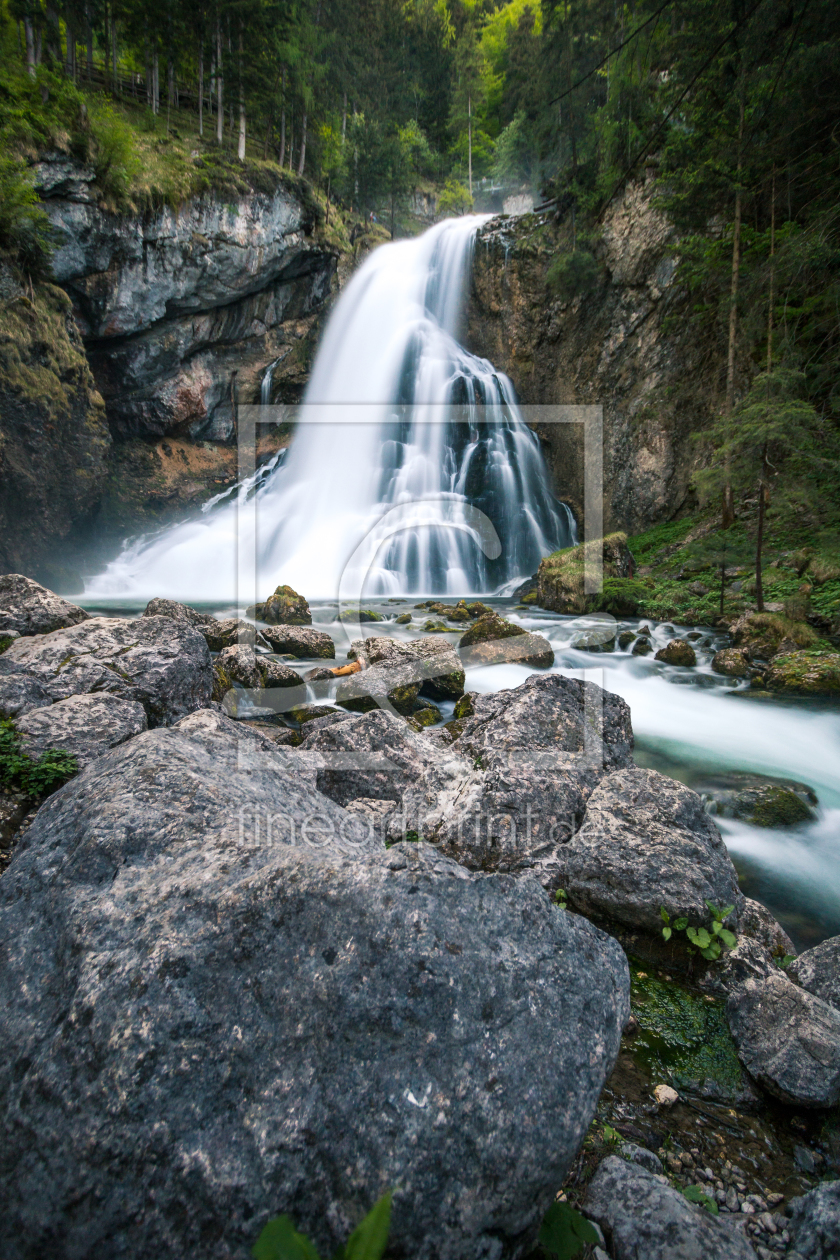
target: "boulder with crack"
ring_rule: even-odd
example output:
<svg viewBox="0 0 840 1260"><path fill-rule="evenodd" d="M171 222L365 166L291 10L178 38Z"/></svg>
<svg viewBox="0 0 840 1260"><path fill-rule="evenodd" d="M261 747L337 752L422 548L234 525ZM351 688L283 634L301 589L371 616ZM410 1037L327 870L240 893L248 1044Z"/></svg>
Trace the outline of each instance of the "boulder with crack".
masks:
<svg viewBox="0 0 840 1260"><path fill-rule="evenodd" d="M31 678L54 702L75 695L106 692L142 704L150 726L168 725L209 702L213 685L211 658L203 635L192 626L166 617L143 617L132 620L100 617L86 620L69 628L15 641L0 658L0 677Z"/></svg>
<svg viewBox="0 0 840 1260"><path fill-rule="evenodd" d="M662 925L660 911L663 906L672 917L686 916L694 927L704 926L710 918L707 900L719 906L733 905L736 922L744 901L738 886L737 874L716 825L705 811L701 798L685 786L654 771L625 766L604 778L590 796L581 828L562 852L562 883L572 904L584 913L659 935Z"/></svg>
<svg viewBox="0 0 840 1260"><path fill-rule="evenodd" d="M13 630L22 636L39 635L75 625L88 619L89 613L27 577L15 573L0 575L0 625L5 629Z"/></svg>
<svg viewBox="0 0 840 1260"><path fill-rule="evenodd" d="M472 713L466 716L453 743L440 751L456 755L436 762L404 795L404 817L391 820L392 837L400 825L439 845L444 852L473 869L518 871L532 868L546 887L556 887L560 853L576 829L592 789L604 774L629 762L633 744L629 710L624 701L592 684L553 675L533 675L516 689L471 697Z"/></svg>
<svg viewBox="0 0 840 1260"><path fill-rule="evenodd" d="M788 1208L790 1215L789 1229L792 1237L792 1245L787 1254L790 1260L835 1260L840 1254L840 1181L822 1184L805 1194L790 1201Z"/></svg>
<svg viewBox="0 0 840 1260"><path fill-rule="evenodd" d="M665 1179L633 1162L627 1162L617 1156L609 1156L599 1165L587 1192L585 1211L603 1229L614 1260L708 1260L712 1257L728 1260L756 1260L756 1254L742 1232L702 1208L691 1204L680 1191L668 1184Z"/></svg>
<svg viewBox="0 0 840 1260"><path fill-rule="evenodd" d="M218 1260L244 1258L267 1220L284 1211L329 1256L383 1191L395 1187L390 1246L415 1260L477 1256L517 1260L532 1251L541 1221L582 1142L617 1054L629 1007L628 965L617 943L583 920L557 909L534 880L471 874L424 845L369 846L366 826L288 769L294 756L206 709L167 729L150 730L98 759L43 806L0 885L0 1000L4 1014L4 1052L0 1060L2 1115L0 1253L8 1260L34 1255L130 1254L134 1260L178 1260L211 1247Z"/></svg>

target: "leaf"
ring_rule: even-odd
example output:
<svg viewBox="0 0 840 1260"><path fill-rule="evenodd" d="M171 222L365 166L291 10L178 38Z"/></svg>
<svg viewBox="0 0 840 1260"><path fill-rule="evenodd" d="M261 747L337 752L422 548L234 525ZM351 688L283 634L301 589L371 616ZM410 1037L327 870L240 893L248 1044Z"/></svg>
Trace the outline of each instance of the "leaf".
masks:
<svg viewBox="0 0 840 1260"><path fill-rule="evenodd" d="M709 947L712 938L707 930L703 928L688 927L687 931L687 935L690 941L701 951Z"/></svg>
<svg viewBox="0 0 840 1260"><path fill-rule="evenodd" d="M708 960L713 961L719 958L721 953L721 946L719 941L715 939L709 946L701 949L701 955Z"/></svg>
<svg viewBox="0 0 840 1260"><path fill-rule="evenodd" d="M543 1220L539 1236L539 1242L546 1252L557 1260L571 1260L580 1253L585 1243L597 1244L599 1240L598 1234L586 1218L569 1204L562 1202L555 1202L548 1210Z"/></svg>
<svg viewBox="0 0 840 1260"><path fill-rule="evenodd" d="M318 1253L310 1241L296 1230L291 1218L287 1215L282 1215L267 1222L252 1250L255 1260L319 1260Z"/></svg>
<svg viewBox="0 0 840 1260"><path fill-rule="evenodd" d="M660 914L663 921L666 925L670 923L670 915L664 907L660 907Z"/></svg>
<svg viewBox="0 0 840 1260"><path fill-rule="evenodd" d="M727 929L721 928L719 932L719 937L728 949L733 949L737 943L737 936Z"/></svg>
<svg viewBox="0 0 840 1260"><path fill-rule="evenodd" d="M665 941L667 941L671 938L672 932L670 927L667 926L662 929L662 935Z"/></svg>
<svg viewBox="0 0 840 1260"><path fill-rule="evenodd" d="M673 926L675 930L682 931L686 929L688 925L688 919L685 917L680 917L675 920Z"/></svg>
<svg viewBox="0 0 840 1260"><path fill-rule="evenodd" d="M393 1191L389 1191L382 1196L349 1237L343 1252L343 1260L379 1260L386 1248L390 1226L391 1208Z"/></svg>
<svg viewBox="0 0 840 1260"><path fill-rule="evenodd" d="M734 909L734 905L728 905L730 906L723 907L720 912L720 919L722 922L725 921Z"/></svg>
<svg viewBox="0 0 840 1260"><path fill-rule="evenodd" d="M685 1198L690 1202L700 1204L710 1212L716 1215L718 1214L718 1206L715 1200L710 1196L699 1185L691 1185L684 1188L682 1192Z"/></svg>
<svg viewBox="0 0 840 1260"><path fill-rule="evenodd" d="M789 966L791 962L795 960L797 956L792 954L784 954L780 961L779 966L785 969Z"/></svg>

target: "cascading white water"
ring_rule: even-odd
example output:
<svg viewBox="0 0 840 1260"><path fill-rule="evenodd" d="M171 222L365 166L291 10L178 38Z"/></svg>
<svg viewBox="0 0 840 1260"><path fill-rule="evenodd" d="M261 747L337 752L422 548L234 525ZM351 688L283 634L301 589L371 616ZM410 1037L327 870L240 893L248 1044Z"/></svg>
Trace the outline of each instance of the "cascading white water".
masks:
<svg viewBox="0 0 840 1260"><path fill-rule="evenodd" d="M256 538L243 540L257 552L257 588L267 593L282 581L314 598L367 594L486 592L503 588L533 572L543 554L575 540L572 514L553 498L537 438L518 414L513 385L488 362L466 352L456 339L475 231L483 219L477 216L442 222L417 239L384 246L374 252L348 285L327 324L288 458L239 489L239 500L256 495ZM242 555L241 521L234 496L226 496L201 516L130 545L85 591L88 598L167 596L214 602L234 598L237 548Z"/></svg>

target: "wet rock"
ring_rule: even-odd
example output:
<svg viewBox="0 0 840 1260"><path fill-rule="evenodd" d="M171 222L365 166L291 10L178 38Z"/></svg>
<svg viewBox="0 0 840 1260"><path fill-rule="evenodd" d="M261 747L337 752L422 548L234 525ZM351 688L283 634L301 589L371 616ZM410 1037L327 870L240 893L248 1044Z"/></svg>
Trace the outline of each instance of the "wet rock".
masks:
<svg viewBox="0 0 840 1260"><path fill-rule="evenodd" d="M287 585L280 585L266 601L246 609L246 615L271 625L311 625L311 615L307 600Z"/></svg>
<svg viewBox="0 0 840 1260"><path fill-rule="evenodd" d="M786 656L774 656L771 663L763 668L763 686L767 691L809 695L813 694L834 696L840 694L840 653L822 653L799 651Z"/></svg>
<svg viewBox="0 0 840 1260"><path fill-rule="evenodd" d="M806 991L840 1010L840 936L835 936L800 954L787 968L787 974ZM791 944L789 953L795 952Z"/></svg>
<svg viewBox="0 0 840 1260"><path fill-rule="evenodd" d="M585 1212L602 1227L608 1240L614 1260L708 1260L711 1256L735 1260L755 1260L755 1252L741 1232L703 1209L692 1206L682 1193L645 1168L610 1155L599 1166L590 1184L585 1204Z"/></svg>
<svg viewBox="0 0 840 1260"><path fill-rule="evenodd" d="M735 904L735 919L743 903L734 867L719 832L698 795L679 783L652 770L622 768L604 778L589 798L582 827L561 853L561 882L573 904L583 912L658 934L661 928L660 908L664 906L673 917L686 916L693 925L705 924L709 916L707 900L719 905Z"/></svg>
<svg viewBox="0 0 840 1260"><path fill-rule="evenodd" d="M820 999L797 987L785 974L777 970L763 978L749 978L728 997L726 1009L728 1021L741 1061L753 1078L769 1092L785 1102L806 1107L831 1107L840 1100L840 1012Z"/></svg>
<svg viewBox="0 0 840 1260"><path fill-rule="evenodd" d="M400 625L406 625L411 624L412 618L411 613L404 613L396 617L395 624Z"/></svg>
<svg viewBox="0 0 840 1260"><path fill-rule="evenodd" d="M730 648L722 649L716 652L712 661L712 667L715 672L736 677L747 677L750 673L750 661L749 654L745 648Z"/></svg>
<svg viewBox="0 0 840 1260"><path fill-rule="evenodd" d="M656 1153L644 1147L630 1141L623 1141L618 1149L622 1158L632 1163L637 1164L651 1173L662 1173L662 1163Z"/></svg>
<svg viewBox="0 0 840 1260"><path fill-rule="evenodd" d="M163 598L152 598L141 616L165 616L177 621L184 622L201 630L215 622L211 614L205 614L189 606L176 601ZM215 621L216 626L221 624Z"/></svg>
<svg viewBox="0 0 840 1260"><path fill-rule="evenodd" d="M583 614L592 604L592 597L585 594L584 583L586 565L601 560L604 576L610 578L624 578L632 576L635 567L632 555L628 549L626 535L615 533L604 538L559 551L541 561L538 573L538 599L541 607L557 612Z"/></svg>
<svg viewBox="0 0 840 1260"><path fill-rule="evenodd" d="M421 638L407 643L382 636L352 641L351 654L367 669L372 666L394 668L400 681L405 682L410 678L418 683L420 694L434 700L458 699L463 693L465 674L457 652L448 641L434 638Z"/></svg>
<svg viewBox="0 0 840 1260"><path fill-rule="evenodd" d="M623 650L633 643L637 636L633 631L627 630L619 632L618 639L618 647Z"/></svg>
<svg viewBox="0 0 840 1260"><path fill-rule="evenodd" d="M455 756L436 764L404 794L402 826L435 841L444 852L473 869L515 871L532 870L546 887L557 888L559 855L577 826L594 785L609 769L628 763L633 745L628 708L621 699L593 685L557 675L532 676L516 689L472 697L473 714L450 725L461 727L450 747ZM397 836L395 819L390 834Z"/></svg>
<svg viewBox="0 0 840 1260"><path fill-rule="evenodd" d="M431 619L427 619L423 625L423 629L426 634L440 634L452 632L452 627L446 623L442 621Z"/></svg>
<svg viewBox="0 0 840 1260"><path fill-rule="evenodd" d="M33 580L20 574L12 573L0 576L0 625L5 630L14 630L21 636L41 635L60 629L73 626L89 619L89 614Z"/></svg>
<svg viewBox="0 0 840 1260"><path fill-rule="evenodd" d="M518 1255L534 1247L540 1222L580 1146L615 1058L629 1007L627 965L618 944L583 921L557 910L534 881L472 875L423 845L368 849L366 825L288 773L283 749L265 748L258 735L204 710L171 729L147 732L100 759L43 806L0 886L4 1052L0 1060L4 1193L0 1253L13 1260L48 1246L54 1254L129 1251L135 1260L197 1255L210 1237L227 1256L247 1255L262 1225L282 1208L327 1256L386 1188L396 1187L390 1245L417 1260L498 1254L501 1236Z"/></svg>
<svg viewBox="0 0 840 1260"><path fill-rule="evenodd" d="M147 729L146 713L141 703L105 693L88 695L73 695L46 708L31 709L16 722L24 751L35 759L48 749L59 749L76 757L80 769L110 749L118 746Z"/></svg>
<svg viewBox="0 0 840 1260"><path fill-rule="evenodd" d="M0 654L6 650L15 640L21 637L18 631L0 626Z"/></svg>
<svg viewBox="0 0 840 1260"><path fill-rule="evenodd" d="M675 638L656 652L654 659L671 665L689 667L696 665L696 652L690 643L683 639Z"/></svg>
<svg viewBox="0 0 840 1260"><path fill-rule="evenodd" d="M332 723L314 731L307 727L302 748L309 752L322 754L325 759L324 769L318 772L316 783L319 790L342 806L359 798L380 799L400 803L405 792L431 767L440 764L444 754L392 714L378 709L339 723Z"/></svg>
<svg viewBox="0 0 840 1260"><path fill-rule="evenodd" d="M210 650L214 652L220 652L225 648L239 644L253 644L259 639L252 623L242 619L231 618L219 621L211 618L201 629Z"/></svg>
<svg viewBox="0 0 840 1260"><path fill-rule="evenodd" d="M813 807L817 804L816 793L807 785L794 781L740 772L719 773L695 786L705 800L710 813L720 816L744 819L755 826L784 828L814 821L817 816Z"/></svg>
<svg viewBox="0 0 840 1260"><path fill-rule="evenodd" d="M570 646L578 650L594 652L608 652L614 650L616 642L616 627L613 623L580 630L572 638Z"/></svg>
<svg viewBox="0 0 840 1260"><path fill-rule="evenodd" d="M633 655L645 656L651 653L653 648L650 638L648 636L640 635L633 644L632 651Z"/></svg>
<svg viewBox="0 0 840 1260"><path fill-rule="evenodd" d="M548 668L554 663L554 652L549 641L542 636L527 632L524 628L491 612L480 616L459 640L461 658L465 666L492 664L508 661L517 661L535 668ZM508 642L514 639L519 641L515 643Z"/></svg>
<svg viewBox="0 0 840 1260"><path fill-rule="evenodd" d="M309 626L292 625L280 627L268 625L260 632L275 653L290 655L294 657L308 659L335 659L335 645L330 635Z"/></svg>
<svg viewBox="0 0 840 1260"><path fill-rule="evenodd" d="M326 667L315 667L307 672L303 677L306 682L330 682L334 681L336 676L330 668Z"/></svg>
<svg viewBox="0 0 840 1260"><path fill-rule="evenodd" d="M17 641L0 658L0 675L24 675L35 681L54 701L81 694L106 693L142 703L150 726L168 725L209 702L214 682L209 650L201 633L191 626L165 617L143 617L132 620L92 618L65 629Z"/></svg>
<svg viewBox="0 0 840 1260"><path fill-rule="evenodd" d="M291 667L267 657L257 655L250 646L235 645L223 649L214 663L214 670L218 680L227 681L226 691L234 682L247 689L297 687L301 685L301 675Z"/></svg>
<svg viewBox="0 0 840 1260"><path fill-rule="evenodd" d="M788 1225L792 1239L792 1249L804 1260L835 1260L840 1253L840 1181L833 1181L819 1186L802 1196L791 1200L788 1206L790 1217Z"/></svg>

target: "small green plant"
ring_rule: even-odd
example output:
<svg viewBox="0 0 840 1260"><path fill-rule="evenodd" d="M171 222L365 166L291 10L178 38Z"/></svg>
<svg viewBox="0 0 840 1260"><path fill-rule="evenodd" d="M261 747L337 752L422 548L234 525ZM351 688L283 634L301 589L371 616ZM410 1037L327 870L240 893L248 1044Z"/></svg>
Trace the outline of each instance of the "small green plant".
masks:
<svg viewBox="0 0 840 1260"><path fill-rule="evenodd" d="M560 888L555 891L554 898L556 903L560 908L565 909L567 908L567 896L565 890Z"/></svg>
<svg viewBox="0 0 840 1260"><path fill-rule="evenodd" d="M623 1140L622 1136L616 1129L606 1123L602 1130L603 1141L608 1145L614 1147L618 1145Z"/></svg>
<svg viewBox="0 0 840 1260"><path fill-rule="evenodd" d="M0 722L0 785L8 789L18 791L35 798L40 798L50 794L78 772L77 759L63 750L47 749L36 761L21 748L20 738L11 721L3 718Z"/></svg>
<svg viewBox="0 0 840 1260"><path fill-rule="evenodd" d="M797 955L786 953L778 960L778 964L781 968L786 970L795 959L796 961Z"/></svg>
<svg viewBox="0 0 840 1260"><path fill-rule="evenodd" d="M734 909L733 905L719 907L709 901L705 902L712 916L708 927L696 927L689 925L687 917L681 916L672 920L665 907L660 907L660 915L664 924L662 934L665 941L670 940L674 931L685 931L688 939L702 957L710 961L715 961L720 957L724 946L728 949L734 948L737 942L737 936L722 925Z"/></svg>
<svg viewBox="0 0 840 1260"><path fill-rule="evenodd" d="M380 1260L387 1244L390 1227L391 1205L393 1192L389 1191L380 1198L342 1246L334 1253L333 1260ZM255 1260L320 1260L319 1253L308 1238L297 1231L291 1219L287 1214L271 1219L265 1226L251 1252Z"/></svg>
<svg viewBox="0 0 840 1260"><path fill-rule="evenodd" d="M682 1192L685 1198L692 1203L699 1204L714 1215L718 1215L718 1206L716 1202L703 1188L698 1185L691 1185L684 1188Z"/></svg>
<svg viewBox="0 0 840 1260"><path fill-rule="evenodd" d="M573 1260L582 1250L585 1244L597 1244L599 1240L598 1233L589 1221L578 1211L566 1202L555 1201L546 1213L541 1226L539 1237L539 1244L544 1254L559 1260Z"/></svg>

